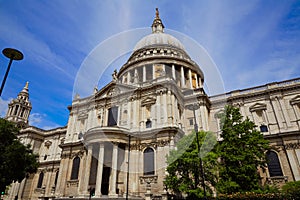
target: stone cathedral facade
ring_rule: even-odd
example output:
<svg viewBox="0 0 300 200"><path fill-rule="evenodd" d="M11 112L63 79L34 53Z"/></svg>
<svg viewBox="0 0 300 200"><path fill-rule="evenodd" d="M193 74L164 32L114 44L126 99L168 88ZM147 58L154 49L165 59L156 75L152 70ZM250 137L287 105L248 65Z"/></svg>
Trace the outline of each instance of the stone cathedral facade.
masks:
<svg viewBox="0 0 300 200"><path fill-rule="evenodd" d="M95 89L94 94L85 98L76 97L68 108L70 112L67 126L49 130L44 130L28 125L28 118L31 108L29 98L28 83L14 100L10 103L6 118L19 123L23 127L19 136L22 142L31 145L35 153L39 154L40 166L37 173L31 175L20 183L12 183L4 199L9 199L88 199L91 193L93 198L130 199L140 199L165 198L166 192L163 183L166 173L166 156L170 150L175 148L177 142L182 136L193 132L195 120L201 130L212 131L220 136L220 123L217 115L222 112L225 104L229 104L239 107L242 115L254 121L258 128L271 143L272 150L266 153L270 160L265 173L261 172L263 184L282 184L288 181L296 181L300 179L300 79L296 79L272 83L256 87L233 91L215 96L208 96L203 89L204 75L199 66L189 56L180 41L171 35L164 33L164 26L157 10L152 26L152 32L137 43L132 54L126 63L112 75L112 81L99 90ZM191 108L195 109L195 115Z"/></svg>

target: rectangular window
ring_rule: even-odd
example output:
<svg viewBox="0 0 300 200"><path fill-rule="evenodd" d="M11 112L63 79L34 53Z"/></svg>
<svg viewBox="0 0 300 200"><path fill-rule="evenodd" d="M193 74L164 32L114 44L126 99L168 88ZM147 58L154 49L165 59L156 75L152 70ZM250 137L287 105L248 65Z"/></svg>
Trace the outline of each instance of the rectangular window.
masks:
<svg viewBox="0 0 300 200"><path fill-rule="evenodd" d="M190 119L189 120L189 124L190 126L194 125L194 119L192 118Z"/></svg>
<svg viewBox="0 0 300 200"><path fill-rule="evenodd" d="M146 65L146 81L153 80L153 69L152 65Z"/></svg>
<svg viewBox="0 0 300 200"><path fill-rule="evenodd" d="M115 106L108 109L108 125L106 126L115 126L117 125L118 113L118 107Z"/></svg>

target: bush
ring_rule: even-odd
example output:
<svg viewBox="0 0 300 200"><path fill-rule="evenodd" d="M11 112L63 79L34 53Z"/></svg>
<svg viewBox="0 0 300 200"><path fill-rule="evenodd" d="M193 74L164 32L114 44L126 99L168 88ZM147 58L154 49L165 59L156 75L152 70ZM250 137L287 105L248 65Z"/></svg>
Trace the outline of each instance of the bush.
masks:
<svg viewBox="0 0 300 200"><path fill-rule="evenodd" d="M298 197L300 200L300 181L295 181L293 182L289 182L285 184L282 188L282 193L286 195Z"/></svg>

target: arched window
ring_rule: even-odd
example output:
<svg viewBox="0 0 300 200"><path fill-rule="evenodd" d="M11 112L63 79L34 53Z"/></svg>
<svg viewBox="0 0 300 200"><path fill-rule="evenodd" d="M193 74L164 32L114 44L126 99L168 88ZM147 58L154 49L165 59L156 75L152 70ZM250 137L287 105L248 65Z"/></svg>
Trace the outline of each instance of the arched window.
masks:
<svg viewBox="0 0 300 200"><path fill-rule="evenodd" d="M279 176L283 176L282 170L281 168L279 159L277 154L273 151L268 151L266 155L267 157L267 161L269 173L270 177Z"/></svg>
<svg viewBox="0 0 300 200"><path fill-rule="evenodd" d="M148 147L148 148L145 149L143 155L144 153L144 175L154 175L154 151L153 149Z"/></svg>
<svg viewBox="0 0 300 200"><path fill-rule="evenodd" d="M37 183L37 188L42 188L43 178L44 178L44 174L42 171L39 175L38 184Z"/></svg>
<svg viewBox="0 0 300 200"><path fill-rule="evenodd" d="M152 123L150 119L147 119L146 124L146 128L151 128L152 127Z"/></svg>
<svg viewBox="0 0 300 200"><path fill-rule="evenodd" d="M74 158L73 161L71 176L71 180L75 180L78 179L79 168L80 164L80 159L78 156Z"/></svg>

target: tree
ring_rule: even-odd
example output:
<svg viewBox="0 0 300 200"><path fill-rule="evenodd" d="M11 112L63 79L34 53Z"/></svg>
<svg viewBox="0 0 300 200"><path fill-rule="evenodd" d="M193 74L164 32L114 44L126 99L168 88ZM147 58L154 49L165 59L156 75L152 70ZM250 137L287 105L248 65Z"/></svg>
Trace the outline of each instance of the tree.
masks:
<svg viewBox="0 0 300 200"><path fill-rule="evenodd" d="M19 132L17 126L12 122L10 122L4 119L0 118L0 188L1 192L5 191L6 187L14 181L21 181L27 174L36 172L38 165L37 159L37 155L32 152L30 145L24 146L16 136Z"/></svg>
<svg viewBox="0 0 300 200"><path fill-rule="evenodd" d="M202 178L201 180L202 175L200 169L200 161L196 139L195 132L190 134L183 137L177 144L177 150L171 150L169 155L167 158L167 165L168 163L167 171L168 175L167 175L164 183L168 189L170 189L175 195L179 196L183 193L187 194L189 198L194 199L197 197L203 197L203 189L201 184ZM203 162L203 166L205 178L206 191L211 194L211 187L216 184L216 174L217 160L218 156L215 152L214 146L216 143L216 138L214 133L208 132L199 132L198 135L199 142L201 146L200 155Z"/></svg>
<svg viewBox="0 0 300 200"><path fill-rule="evenodd" d="M258 173L258 168L267 165L265 152L269 149L269 143L260 132L256 130L254 123L247 118L243 120L243 118L239 111L239 109L232 106L226 106L225 111L221 117L222 131L221 135L222 139L219 146L219 155L221 159L219 175L220 175L220 181L218 184L218 188L219 192L229 194L239 192L253 191L260 188L259 181L260 183L260 177Z"/></svg>

